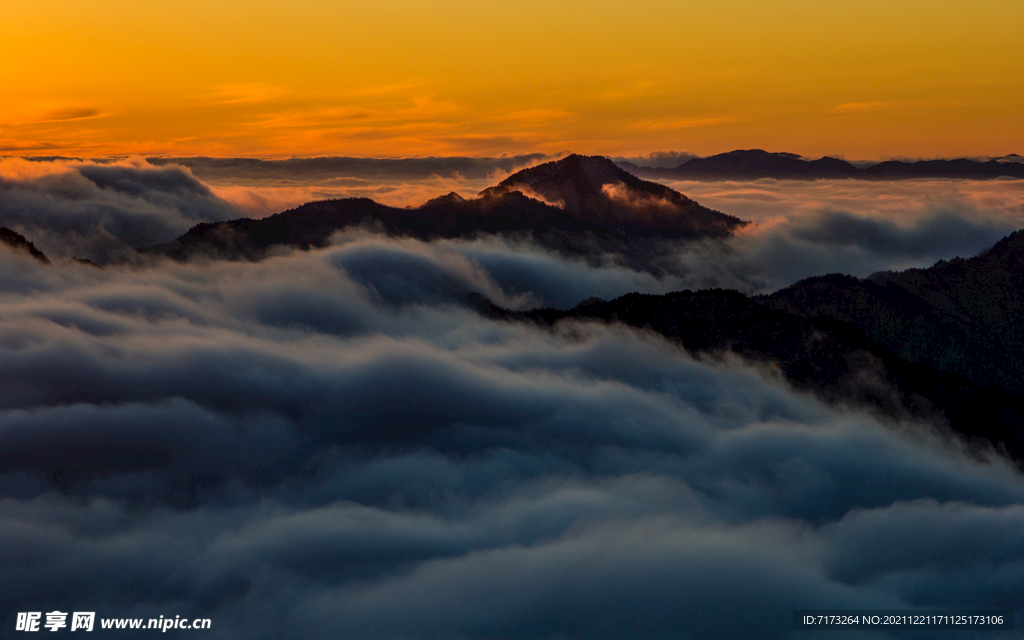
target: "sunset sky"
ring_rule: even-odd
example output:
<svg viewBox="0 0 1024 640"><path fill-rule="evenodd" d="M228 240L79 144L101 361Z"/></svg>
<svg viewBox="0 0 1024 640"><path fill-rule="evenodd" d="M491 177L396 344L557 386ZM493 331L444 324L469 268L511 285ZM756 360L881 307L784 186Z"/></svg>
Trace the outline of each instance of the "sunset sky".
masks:
<svg viewBox="0 0 1024 640"><path fill-rule="evenodd" d="M154 0L144 3L119 0L7 2L0 37L0 155L89 157L133 154L279 157L321 155L382 156L479 155L566 151L620 155L675 149L704 154L754 147L818 156L828 154L863 159L1024 153L1024 37L1024 4L1017 0L871 1L841 4L797 0L765 1L524 0L514 3L390 0L373 3L319 0Z"/></svg>

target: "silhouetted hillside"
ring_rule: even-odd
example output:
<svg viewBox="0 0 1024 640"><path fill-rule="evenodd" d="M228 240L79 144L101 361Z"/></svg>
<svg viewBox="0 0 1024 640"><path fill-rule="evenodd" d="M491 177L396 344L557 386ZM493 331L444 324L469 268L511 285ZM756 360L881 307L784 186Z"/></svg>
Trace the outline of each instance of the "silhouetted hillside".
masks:
<svg viewBox="0 0 1024 640"><path fill-rule="evenodd" d="M999 177L1024 178L1024 162L1001 162L993 160L985 162L966 159L918 161L914 162L892 161L882 162L861 168L839 159L829 157L808 161L795 154L787 153L772 153L757 149L732 151L704 158L693 158L675 168L659 168L639 167L625 162L619 165L637 175L657 179L685 179L710 180L775 178L788 179L851 178L885 180L919 178L954 178L987 179Z"/></svg>
<svg viewBox="0 0 1024 640"><path fill-rule="evenodd" d="M709 290L655 295L630 294L611 301L590 299L570 310L543 309L527 312L514 312L497 307L478 295L470 301L481 313L491 317L553 325L568 320L597 320L650 329L676 342L694 354L718 354L729 351L776 369L797 388L811 391L828 402L858 405L894 419L913 418L946 421L955 431L969 438L979 437L1005 446L1017 460L1024 460L1024 399L1001 389L976 385L962 376L941 372L896 356L851 325L828 318L804 318L764 306L735 291Z"/></svg>
<svg viewBox="0 0 1024 640"><path fill-rule="evenodd" d="M865 280L844 276L828 276L804 280L762 299L767 306L805 317L825 316L848 322L901 357L944 371L964 375L976 383L997 385L1018 393L1024 393L1024 232L1018 231L997 243L993 248L974 258L939 262L931 268L875 274Z"/></svg>
<svg viewBox="0 0 1024 640"><path fill-rule="evenodd" d="M6 227L0 227L0 242L9 247L18 251L23 251L45 264L50 264L50 260L35 245L20 234Z"/></svg>
<svg viewBox="0 0 1024 640"><path fill-rule="evenodd" d="M273 246L286 245L305 249L326 245L332 233L349 227L362 226L396 236L407 236L423 239L472 237L490 234L532 238L541 245L564 254L595 258L614 253L626 263L647 268L667 241L727 236L744 221L706 208L669 188L632 177L607 159L571 156L517 173L475 199L464 199L455 193L430 200L419 208L403 209L382 205L367 199L350 199L315 202L259 220L241 219L213 224L200 224L172 242L142 250L145 254L164 255L183 261L197 256L257 260Z"/></svg>

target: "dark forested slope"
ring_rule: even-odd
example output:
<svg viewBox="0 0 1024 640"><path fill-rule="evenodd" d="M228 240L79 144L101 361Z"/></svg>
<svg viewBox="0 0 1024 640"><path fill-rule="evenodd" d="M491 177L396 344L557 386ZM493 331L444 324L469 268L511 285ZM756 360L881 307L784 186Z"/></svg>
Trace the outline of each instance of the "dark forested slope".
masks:
<svg viewBox="0 0 1024 640"><path fill-rule="evenodd" d="M491 317L553 325L572 320L616 322L657 332L695 354L715 355L729 351L777 370L795 387L813 392L827 402L856 405L896 420L911 419L944 422L967 439L981 438L1005 447L1017 459L1024 460L1024 398L995 387L982 387L959 375L946 373L900 358L851 325L828 318L808 319L764 306L735 291L707 290L694 292L686 291L662 295L630 294L611 301L591 300L571 310L542 309L528 312L514 312L497 307L480 297L473 297L472 302L480 312Z"/></svg>

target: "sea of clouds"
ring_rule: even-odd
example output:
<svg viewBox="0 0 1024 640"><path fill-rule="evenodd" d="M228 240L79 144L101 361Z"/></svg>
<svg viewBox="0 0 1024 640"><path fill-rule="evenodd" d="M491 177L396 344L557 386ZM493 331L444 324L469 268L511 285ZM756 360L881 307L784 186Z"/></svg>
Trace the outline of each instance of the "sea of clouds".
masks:
<svg viewBox="0 0 1024 640"><path fill-rule="evenodd" d="M753 195L728 209L729 187L717 183L693 198L765 225L760 245L755 231L719 247L680 248L680 271L665 276L572 260L502 238L424 242L351 230L325 249L279 255L260 262L157 263L138 266L43 265L25 254L0 250L0 597L0 627L11 632L17 611L96 611L98 617L210 617L209 638L790 638L793 609L1019 608L1024 586L1024 477L1006 460L972 455L923 424L892 423L794 391L767 367L733 358L698 359L651 333L595 324L566 324L554 330L484 319L462 305L466 293L479 292L508 307L569 306L586 297L680 289L718 271L753 288L835 265L822 257L843 248L884 267L981 250L1018 222L1024 194L1016 184L986 183L954 186L959 194L989 193L991 198L911 205L903 184L891 186L895 205L878 183L846 186L862 205L799 207L821 193L814 185L759 185L778 198L759 211ZM139 240L165 242L196 222L243 214L183 168L134 161L107 165L63 163L35 173L8 168L0 185L0 224L15 227L55 257L75 255L107 238L109 256ZM734 260L744 268L696 267L700 255Z"/></svg>
<svg viewBox="0 0 1024 640"><path fill-rule="evenodd" d="M585 267L561 260L561 270L550 266L551 254L509 239L491 238L457 244L456 250L511 279L543 305L570 306L588 296L609 297L635 290L656 293L687 288L726 287L750 294L767 293L809 276L840 272L863 277L877 271L930 266L940 259L974 256L1024 224L1024 183L1018 180L911 180L892 182L845 180L785 181L767 179L741 182L670 182L666 183L704 205L751 222L732 238L680 246L658 260L657 269L623 272L614 256L592 256ZM245 159L186 159L194 168L165 160L155 164L140 158L102 163L70 160L36 161L0 158L0 223L23 234L59 263L78 256L101 264L133 258L133 248L168 242L198 223L269 215L318 198L369 197L392 206L415 206L452 190L468 197L542 157L524 156L511 158L390 160L316 159L305 161L257 161ZM567 281L555 285L560 293L539 291L549 284L538 269L560 278L566 269L575 271ZM596 265L603 287L583 284ZM328 169L342 172L330 178Z"/></svg>

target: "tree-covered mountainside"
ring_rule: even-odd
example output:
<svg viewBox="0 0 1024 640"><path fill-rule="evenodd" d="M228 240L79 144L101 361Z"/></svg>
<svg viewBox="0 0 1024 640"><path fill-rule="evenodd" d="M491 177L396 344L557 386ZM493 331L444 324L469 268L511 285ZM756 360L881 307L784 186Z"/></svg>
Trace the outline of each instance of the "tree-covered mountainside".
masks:
<svg viewBox="0 0 1024 640"><path fill-rule="evenodd" d="M864 279L835 275L807 279L759 300L766 306L806 318L827 317L849 323L900 357L946 372L962 375L980 385L996 385L1024 395L1024 232L1018 230L977 257L940 262L930 268L878 273Z"/></svg>

